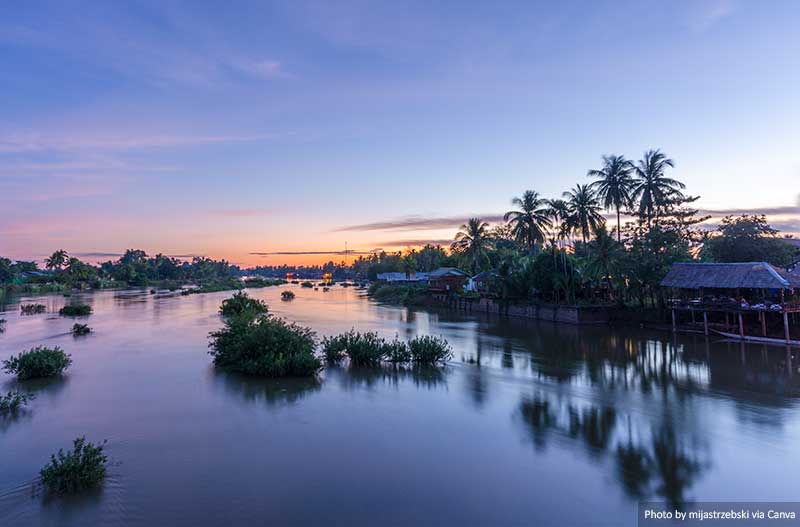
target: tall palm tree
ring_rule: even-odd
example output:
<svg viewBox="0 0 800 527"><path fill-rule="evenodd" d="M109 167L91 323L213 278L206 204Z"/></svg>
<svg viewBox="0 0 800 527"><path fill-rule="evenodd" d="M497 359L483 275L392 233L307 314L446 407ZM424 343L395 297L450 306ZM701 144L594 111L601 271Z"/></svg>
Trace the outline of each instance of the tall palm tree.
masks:
<svg viewBox="0 0 800 527"><path fill-rule="evenodd" d="M633 163L621 155L603 156L603 168L594 170L589 170L587 175L598 179L590 185L596 192L598 198L602 203L606 210L615 209L617 218L617 234L618 242L621 242L621 227L620 210L624 207L630 207L632 202L632 194L635 182L632 176L634 169Z"/></svg>
<svg viewBox="0 0 800 527"><path fill-rule="evenodd" d="M614 291L612 278L616 275L618 270L620 261L624 253L619 242L614 240L612 236L609 234L605 225L601 225L595 232L595 238L588 244L589 256L585 269L586 275L592 278L606 283L610 292Z"/></svg>
<svg viewBox="0 0 800 527"><path fill-rule="evenodd" d="M644 157L637 164L635 168L636 179L632 196L639 204L639 218L647 222L648 228L654 218L658 217L660 211L672 201L683 197L681 190L685 188L684 184L679 181L665 176L666 168L674 168L674 162L658 149L645 152Z"/></svg>
<svg viewBox="0 0 800 527"><path fill-rule="evenodd" d="M479 218L470 218L466 224L461 225L459 232L456 234L455 239L451 246L453 250L460 252L471 257L473 274L476 274L480 268L480 263L488 258L487 252L491 244L491 237L488 223Z"/></svg>
<svg viewBox="0 0 800 527"><path fill-rule="evenodd" d="M594 231L605 221L600 212L601 208L595 194L589 185L583 185L577 184L574 188L569 191L562 193L569 207L570 217L567 223L581 232L582 240L585 244L591 233Z"/></svg>
<svg viewBox="0 0 800 527"><path fill-rule="evenodd" d="M60 270L67 264L68 258L68 254L65 250L61 249L56 251L49 257L45 261L45 265L47 269L52 270Z"/></svg>
<svg viewBox="0 0 800 527"><path fill-rule="evenodd" d="M541 198L537 192L530 190L526 190L521 198L517 197L513 198L511 203L519 209L510 211L505 214L504 219L512 226L512 232L519 243L523 244L529 251L533 249L536 243L543 243L545 239L545 229L551 225L548 217L546 208L547 200Z"/></svg>

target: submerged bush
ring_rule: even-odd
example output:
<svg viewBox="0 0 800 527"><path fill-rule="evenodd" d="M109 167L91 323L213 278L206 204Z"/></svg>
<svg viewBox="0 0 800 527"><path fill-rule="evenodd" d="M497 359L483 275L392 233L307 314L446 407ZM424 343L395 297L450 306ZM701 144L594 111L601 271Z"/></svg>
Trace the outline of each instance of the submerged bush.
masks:
<svg viewBox="0 0 800 527"><path fill-rule="evenodd" d="M295 293L292 291L286 290L281 293L281 299L285 301L293 300L295 297Z"/></svg>
<svg viewBox="0 0 800 527"><path fill-rule="evenodd" d="M300 284L302 288L311 288L315 285L311 282L309 281L305 281Z"/></svg>
<svg viewBox="0 0 800 527"><path fill-rule="evenodd" d="M395 338L394 341L386 342L384 346L386 359L390 362L397 363L401 363L410 362L412 359L412 355L410 350L408 344Z"/></svg>
<svg viewBox="0 0 800 527"><path fill-rule="evenodd" d="M45 313L46 309L46 306L42 304L26 304L20 306L20 311L22 315L31 315Z"/></svg>
<svg viewBox="0 0 800 527"><path fill-rule="evenodd" d="M248 314L253 316L268 312L268 307L266 303L260 300L249 297L246 292L241 291L236 293L230 298L223 301L219 311L224 316L238 316Z"/></svg>
<svg viewBox="0 0 800 527"><path fill-rule="evenodd" d="M245 317L236 317L226 321L225 327L210 334L211 340L210 346L215 366L224 369L249 374L272 377L293 376L306 376L315 374L321 366L319 359L314 355L314 333L309 329L269 315L262 315L253 319Z"/></svg>
<svg viewBox="0 0 800 527"><path fill-rule="evenodd" d="M66 305L59 310L59 315L63 316L74 317L87 316L92 313L92 309L90 305L75 303L77 304L70 304Z"/></svg>
<svg viewBox="0 0 800 527"><path fill-rule="evenodd" d="M325 338L322 346L326 359L332 362L340 360L346 355L350 360L352 364L363 366L380 364L386 357L385 340L379 337L377 333L373 332L360 333L353 329L337 336Z"/></svg>
<svg viewBox="0 0 800 527"><path fill-rule="evenodd" d="M408 345L410 352L412 361L422 364L434 364L446 361L452 357L452 352L448 343L444 338L427 336L419 336L409 341Z"/></svg>
<svg viewBox="0 0 800 527"><path fill-rule="evenodd" d="M72 328L72 332L73 336L81 336L89 334L92 330L87 324L83 324L75 323Z"/></svg>
<svg viewBox="0 0 800 527"><path fill-rule="evenodd" d="M57 455L51 455L50 461L40 472L42 483L49 492L57 494L70 494L97 487L105 477L107 458L103 453L105 442L98 445L86 441L84 437L74 439L72 451L66 453L60 448Z"/></svg>
<svg viewBox="0 0 800 527"><path fill-rule="evenodd" d="M286 281L281 279L269 279L257 277L253 278L248 278L244 280L245 286L249 288L257 288L275 286L280 285L286 283Z"/></svg>
<svg viewBox="0 0 800 527"><path fill-rule="evenodd" d="M58 347L50 348L39 346L11 357L3 362L4 371L15 375L22 380L35 378L50 377L61 374L72 362L71 357Z"/></svg>
<svg viewBox="0 0 800 527"><path fill-rule="evenodd" d="M13 413L17 412L21 407L26 405L31 400L35 399L35 395L31 393L23 393L16 391L18 392L9 392L5 395L0 395L0 414Z"/></svg>
<svg viewBox="0 0 800 527"><path fill-rule="evenodd" d="M0 319L0 333L4 332L5 330L6 319Z"/></svg>

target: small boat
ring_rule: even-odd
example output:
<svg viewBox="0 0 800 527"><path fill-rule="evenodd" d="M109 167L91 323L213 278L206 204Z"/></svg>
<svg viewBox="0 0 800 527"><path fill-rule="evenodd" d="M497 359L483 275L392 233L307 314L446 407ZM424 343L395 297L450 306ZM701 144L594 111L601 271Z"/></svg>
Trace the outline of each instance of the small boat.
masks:
<svg viewBox="0 0 800 527"><path fill-rule="evenodd" d="M795 346L800 346L800 340L792 340L786 341L785 339L766 337L751 336L747 335L743 337L736 333L730 333L721 331L714 329L710 329L712 332L730 339L741 340L748 342L760 343L778 345L784 346L788 345Z"/></svg>

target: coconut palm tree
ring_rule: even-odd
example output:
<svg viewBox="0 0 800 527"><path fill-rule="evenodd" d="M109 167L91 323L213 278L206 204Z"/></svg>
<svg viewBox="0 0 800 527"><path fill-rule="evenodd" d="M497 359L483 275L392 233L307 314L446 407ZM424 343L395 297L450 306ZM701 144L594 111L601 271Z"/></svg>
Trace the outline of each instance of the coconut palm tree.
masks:
<svg viewBox="0 0 800 527"><path fill-rule="evenodd" d="M613 286L612 277L616 275L623 253L622 246L608 232L606 227L603 223L595 232L595 237L588 245L589 258L585 268L585 272L587 276L600 281L605 281L609 289L613 294Z"/></svg>
<svg viewBox="0 0 800 527"><path fill-rule="evenodd" d="M521 198L517 197L513 198L511 203L519 209L507 212L504 216L504 220L508 222L517 241L531 251L537 243L543 243L545 239L545 229L551 225L548 217L546 208L547 200L541 198L537 192L530 190L526 190Z"/></svg>
<svg viewBox="0 0 800 527"><path fill-rule="evenodd" d="M674 162L658 149L645 152L644 157L637 164L635 168L635 175L636 179L631 197L639 203L638 212L640 219L646 221L649 228L653 219L658 217L660 211L672 201L683 197L681 190L685 188L684 184L679 181L665 176L666 168L674 168Z"/></svg>
<svg viewBox="0 0 800 527"><path fill-rule="evenodd" d="M67 264L68 258L68 254L65 250L61 249L56 251L49 257L45 261L45 265L47 269L52 270L60 270Z"/></svg>
<svg viewBox="0 0 800 527"><path fill-rule="evenodd" d="M632 202L632 194L635 182L632 176L634 169L633 163L621 155L603 156L603 165L602 169L589 170L587 175L598 179L591 184L591 188L596 191L597 197L602 203L606 210L615 209L617 218L617 234L618 242L621 242L621 225L620 212L623 207L630 207Z"/></svg>
<svg viewBox="0 0 800 527"><path fill-rule="evenodd" d="M593 191L589 185L583 185L577 184L574 188L562 194L567 201L570 216L566 224L573 227L581 233L583 243L585 243L592 233L605 221L600 212L601 208Z"/></svg>
<svg viewBox="0 0 800 527"><path fill-rule="evenodd" d="M462 225L451 246L454 251L460 252L471 257L473 274L476 274L480 268L480 264L488 258L487 252L491 244L491 237L488 223L479 218L469 218L468 222Z"/></svg>

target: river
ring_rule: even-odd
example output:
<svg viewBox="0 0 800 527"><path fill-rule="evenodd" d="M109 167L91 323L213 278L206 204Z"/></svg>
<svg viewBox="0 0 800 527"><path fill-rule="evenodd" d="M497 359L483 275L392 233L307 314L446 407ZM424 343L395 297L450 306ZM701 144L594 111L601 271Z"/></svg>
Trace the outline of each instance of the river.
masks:
<svg viewBox="0 0 800 527"><path fill-rule="evenodd" d="M329 367L315 380L260 380L215 371L208 353L208 333L222 325L217 309L230 292L182 296L151 295L148 291L106 291L80 295L95 311L87 320L94 333L76 338L68 332L74 321L54 314L68 299L57 295L36 298L48 306L48 315L20 316L17 302L5 305L6 331L0 335L0 359L37 345L59 346L72 355L73 363L61 379L20 383L0 372L0 392L21 387L38 395L25 413L0 419L0 525L30 526L409 525L635 525L637 501L650 498L679 506L687 501L793 501L792 474L800 472L800 457L793 453L800 441L800 372L789 369L785 348L722 342L717 339L628 328L578 327L443 311L412 310L370 302L353 289L335 287L329 292L285 286L248 291L269 304L272 313L311 327L320 337L354 329L407 338L422 334L441 335L453 345L454 358L440 369L356 369ZM105 441L110 463L107 479L100 490L74 498L50 499L42 494L37 473L53 453L81 435L91 441ZM279 293L289 287L298 294L293 301L281 302Z"/></svg>

